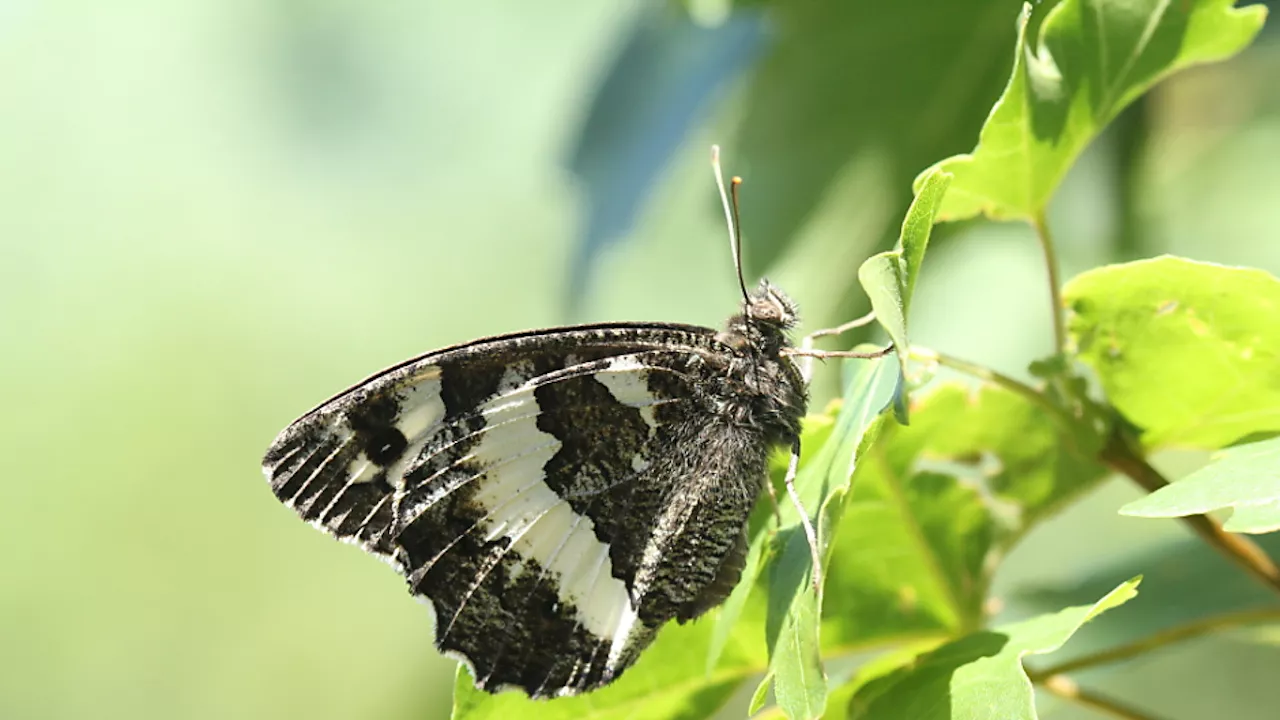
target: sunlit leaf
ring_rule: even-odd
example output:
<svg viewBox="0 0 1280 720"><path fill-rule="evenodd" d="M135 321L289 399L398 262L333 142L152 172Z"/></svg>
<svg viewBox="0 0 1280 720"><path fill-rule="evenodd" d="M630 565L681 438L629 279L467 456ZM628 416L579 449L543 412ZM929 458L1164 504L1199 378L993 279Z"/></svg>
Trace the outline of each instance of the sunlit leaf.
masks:
<svg viewBox="0 0 1280 720"><path fill-rule="evenodd" d="M1235 447L1223 452L1220 458L1177 482L1122 507L1120 513L1131 516L1168 518L1204 513L1223 508L1234 508L1234 513L1224 526L1228 531L1248 533L1264 533L1280 529L1280 437L1269 440Z"/></svg>
<svg viewBox="0 0 1280 720"><path fill-rule="evenodd" d="M829 693L827 708L822 720L848 720L853 698L868 684L894 672L907 665L917 657L934 649L942 643L939 639L920 642L909 642L883 653L860 665L852 676Z"/></svg>
<svg viewBox="0 0 1280 720"><path fill-rule="evenodd" d="M707 658L708 671L715 667L750 599L760 574L771 555L772 539L778 530L772 499L765 497L758 502L749 529L750 547L739 582L716 614L715 625ZM824 447L835 427L835 414L839 406L835 405L822 414L811 414L804 419L801 439L802 447L812 449L801 458L803 467L818 454L818 449ZM785 473L788 453L775 453L771 475L779 481ZM775 495L780 491L775 487Z"/></svg>
<svg viewBox="0 0 1280 720"><path fill-rule="evenodd" d="M1215 615L1275 606L1273 593L1232 564L1222 562L1222 555L1205 543L1189 539L1169 543L1141 552L1118 552L1116 557L1091 566L1088 576L1063 578L1056 586L1032 588L1024 587L1007 597L1010 603L1027 612L1047 612L1065 605L1085 603L1114 587L1121 578L1143 574L1143 595L1133 602L1133 611L1123 616L1105 616L1083 630L1053 662L1068 661L1075 657L1143 638L1157 632ZM1258 546L1272 557L1280 555L1280 534L1258 536Z"/></svg>
<svg viewBox="0 0 1280 720"><path fill-rule="evenodd" d="M879 440L860 461L828 571L823 631L823 648L848 650L887 641L951 635L981 626L983 605L993 569L990 559L1007 551L1026 530L1055 508L1093 486L1105 473L1095 461L1078 453L1076 441L1050 415L1021 396L991 385L975 390L961 385L943 385L914 402L912 426L885 425Z"/></svg>
<svg viewBox="0 0 1280 720"><path fill-rule="evenodd" d="M1260 533L1273 532L1280 528L1280 497L1263 502L1248 504L1236 504L1232 517L1223 525L1224 529L1230 532L1247 533Z"/></svg>
<svg viewBox="0 0 1280 720"><path fill-rule="evenodd" d="M894 250L876 254L863 263L859 271L860 280L869 297L877 318L897 347L899 356L905 360L909 347L907 336L907 321L911 299L934 222L936 211L943 199L951 179L947 173L934 171L920 186L903 222L898 245Z"/></svg>
<svg viewBox="0 0 1280 720"><path fill-rule="evenodd" d="M819 625L818 599L815 593L804 592L796 597L775 649L774 663L775 671L775 696L779 706L793 720L797 720L820 717L826 705L827 680L820 653L817 629Z"/></svg>
<svg viewBox="0 0 1280 720"><path fill-rule="evenodd" d="M713 624L707 620L683 625L672 623L664 627L655 641L620 679L602 689L580 696L550 700L531 700L518 691L490 694L475 688L465 665L460 664L454 688L453 720L496 720L515 717L542 720L588 718L604 720L613 718L635 720L701 719L715 713L748 677L761 670L761 665L751 654L731 645L723 654L716 670L708 674L704 662Z"/></svg>
<svg viewBox="0 0 1280 720"><path fill-rule="evenodd" d="M1130 421L1142 429L1142 442L1149 447L1177 446L1216 449L1250 436L1280 432L1280 309L1280 281L1262 270L1226 267L1171 256L1093 269L1067 282L1063 296L1072 313L1068 327L1082 360L1094 368L1110 402Z"/></svg>
<svg viewBox="0 0 1280 720"><path fill-rule="evenodd" d="M753 692L748 708L748 714L753 715L761 710L767 701L769 690L772 685L773 679L773 674L770 670L762 678Z"/></svg>
<svg viewBox="0 0 1280 720"><path fill-rule="evenodd" d="M820 600L816 594L811 579L812 567L810 543L799 523L797 511L784 501L781 511L786 524L778 536L779 558L770 568L766 630L776 697L780 706L793 720L819 716L825 705L826 679L820 656ZM818 532L818 556L826 560L830 541L844 512L832 503L842 504L865 437L887 402L888 382L898 371L893 359L851 360L847 366L851 370L843 403L830 439L802 469L796 480L797 493Z"/></svg>
<svg viewBox="0 0 1280 720"><path fill-rule="evenodd" d="M1034 720L1036 716L1032 685L1022 665L1023 657L1053 652L1059 648L1089 620L1134 598L1139 580L1134 579L1120 586L1094 604L1067 608L1056 613L970 634L911 660L896 672L885 675L862 686L850 703L847 717L865 720L908 718L915 720L952 720L956 718L999 718L1003 720Z"/></svg>
<svg viewBox="0 0 1280 720"><path fill-rule="evenodd" d="M997 219L1032 219L1042 212L1065 174L1085 147L1124 107L1165 76L1191 65L1226 59L1248 45L1261 27L1267 11L1261 4L1235 9L1233 0L1064 0L1040 5L1043 14L1026 5L1018 21L1014 68L1007 86L982 129L976 149L969 154L952 157L935 165L957 176L939 214L942 220L962 219L981 214Z"/></svg>
<svg viewBox="0 0 1280 720"><path fill-rule="evenodd" d="M1274 622L1255 626L1236 628L1223 634L1237 641L1262 646L1274 648L1280 648L1280 624Z"/></svg>
<svg viewBox="0 0 1280 720"><path fill-rule="evenodd" d="M910 303L937 212L952 177L945 172L933 171L920 185L903 222L897 247L893 250L879 253L865 260L858 272L859 280L867 294L878 321L892 340L901 365L905 366L910 349L907 332L907 325ZM894 406L899 422L906 424L908 419L905 392L905 379L901 372L895 389Z"/></svg>

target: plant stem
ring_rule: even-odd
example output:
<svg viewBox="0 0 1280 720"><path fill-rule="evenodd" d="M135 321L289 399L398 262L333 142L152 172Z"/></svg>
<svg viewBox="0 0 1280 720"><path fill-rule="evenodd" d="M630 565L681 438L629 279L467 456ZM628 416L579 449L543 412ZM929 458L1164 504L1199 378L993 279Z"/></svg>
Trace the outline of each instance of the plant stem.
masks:
<svg viewBox="0 0 1280 720"><path fill-rule="evenodd" d="M1280 595L1280 570L1268 555L1250 540L1240 535L1225 532L1215 520L1205 515L1192 515L1179 518L1186 524L1202 539L1274 592ZM1168 481L1142 457L1117 424L1100 454L1099 459L1114 471L1124 474L1149 493L1169 485Z"/></svg>
<svg viewBox="0 0 1280 720"><path fill-rule="evenodd" d="M1018 395L1048 412L1052 416L1062 421L1070 423L1074 422L1063 409L1052 402L1045 394L1026 384L989 368L926 348L913 345L910 350L910 358L925 362L935 362L940 365L956 370L977 379L997 385Z"/></svg>
<svg viewBox="0 0 1280 720"><path fill-rule="evenodd" d="M1035 681L1037 685L1053 695L1075 702L1112 717L1124 720L1157 720L1156 716L1140 711L1096 692L1084 690L1070 679L1060 675L1054 675Z"/></svg>
<svg viewBox="0 0 1280 720"><path fill-rule="evenodd" d="M1206 542L1276 593L1280 595L1280 568L1254 542L1240 535L1225 532L1216 521L1203 514L1179 518ZM1045 394L1023 383L988 368L921 347L913 347L910 354L914 359L937 363L999 386L1015 393L1049 412L1051 416L1068 426L1078 421L1050 400ZM1114 471L1127 476L1148 492L1154 492L1170 483L1145 460L1123 433L1120 426L1116 425L1099 455L1098 460Z"/></svg>
<svg viewBox="0 0 1280 720"><path fill-rule="evenodd" d="M1042 248L1047 272L1053 324L1055 353L1065 353L1067 343L1058 262L1052 236L1049 229L1045 212L1042 210L1036 214L1031 223Z"/></svg>
<svg viewBox="0 0 1280 720"><path fill-rule="evenodd" d="M1280 608L1263 608L1221 614L1166 629L1130 643L1080 657L1028 673L1033 679L1044 678L1123 660L1172 644L1235 627L1280 620Z"/></svg>

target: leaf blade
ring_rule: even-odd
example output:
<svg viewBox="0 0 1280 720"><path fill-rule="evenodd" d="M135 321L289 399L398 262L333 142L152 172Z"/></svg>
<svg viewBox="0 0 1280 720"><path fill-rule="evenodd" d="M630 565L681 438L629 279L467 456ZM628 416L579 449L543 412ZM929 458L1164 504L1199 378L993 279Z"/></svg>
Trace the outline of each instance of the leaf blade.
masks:
<svg viewBox="0 0 1280 720"><path fill-rule="evenodd" d="M981 625L992 566L987 559L1005 553L1032 527L1064 503L1091 488L1107 474L1104 468L1078 451L1076 440L1025 398L994 386L971 387L948 383L917 399L910 428L886 424L876 445L864 456L853 481L849 502L834 545L840 549L829 565L822 647L844 651L892 642L961 633Z"/></svg>
<svg viewBox="0 0 1280 720"><path fill-rule="evenodd" d="M1078 155L1125 106L1166 76L1189 66L1226 59L1248 45L1258 33L1267 12L1261 4L1235 9L1233 0L1190 0L1178 4L1157 0L1063 0L1040 14L1027 3L1019 17L1013 72L983 127L974 151L945 159L933 166L956 174L956 182L939 215L946 221L984 215L995 220L1032 219L1041 213Z"/></svg>
<svg viewBox="0 0 1280 720"><path fill-rule="evenodd" d="M1273 321L1280 313L1280 281L1261 270L1231 267L1167 256L1098 268L1071 279L1063 289L1064 300L1071 312L1067 328L1079 357L1096 372L1109 401L1131 422L1141 428L1143 444L1149 448L1174 447L1217 449L1252 435L1280 433L1280 343L1280 326Z"/></svg>
<svg viewBox="0 0 1280 720"><path fill-rule="evenodd" d="M1280 529L1280 437L1269 440L1235 447L1223 452L1219 459L1176 482L1122 507L1120 513L1131 517L1166 518L1200 514L1224 508L1234 508L1234 514L1224 527L1231 532L1262 533Z"/></svg>
<svg viewBox="0 0 1280 720"><path fill-rule="evenodd" d="M1119 586L1093 604L1066 608L1061 611L984 631L975 632L916 657L903 658L900 669L862 684L850 701L848 715L850 719L911 717L920 720L950 720L954 718L1001 718L1005 720L1032 720L1036 717L1032 684L1021 662L1026 656L1050 653L1061 648L1085 623L1135 597L1140 577Z"/></svg>
<svg viewBox="0 0 1280 720"><path fill-rule="evenodd" d="M710 641L712 623L696 622L683 625L671 624L663 628L656 640L624 675L612 684L587 694L550 700L533 700L516 691L491 694L475 688L465 664L460 663L454 686L453 720L500 720L511 716L533 720L571 720L579 718L594 720L695 720L715 713L749 677L762 669L759 660L750 653L731 645L714 673L705 672L704 656Z"/></svg>
<svg viewBox="0 0 1280 720"><path fill-rule="evenodd" d="M780 557L772 567L766 622L767 644L771 650L770 670L774 678L775 695L781 709L793 718L818 717L826 705L826 677L820 654L821 602L809 578L813 570L809 543L798 522L791 523L779 533ZM834 528L844 514L834 504L841 505L856 465L858 451L885 406L885 382L897 369L884 359L851 361L845 365L852 370L832 436L796 478L796 489L819 534L818 556L825 560ZM783 517L795 517L797 510L785 508Z"/></svg>
<svg viewBox="0 0 1280 720"><path fill-rule="evenodd" d="M897 245L894 250L876 254L864 261L858 272L859 280L867 294L878 321L893 341L901 362L905 363L909 348L907 329L910 304L936 216L952 179L950 174L935 170L928 175L920 185L903 221Z"/></svg>

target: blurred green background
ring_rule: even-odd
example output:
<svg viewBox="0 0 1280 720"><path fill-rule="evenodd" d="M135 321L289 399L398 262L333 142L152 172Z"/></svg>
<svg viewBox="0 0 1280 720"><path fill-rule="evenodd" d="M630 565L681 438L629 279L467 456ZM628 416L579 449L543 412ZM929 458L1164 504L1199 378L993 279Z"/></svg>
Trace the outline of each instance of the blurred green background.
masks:
<svg viewBox="0 0 1280 720"><path fill-rule="evenodd" d="M647 319L717 325L735 308L735 287L706 156L711 142L728 143L727 171L746 176L748 251L758 226L773 278L799 298L814 327L856 306L844 296L857 265L899 220L902 192L875 146L850 153L797 225L776 188L806 180L759 176L788 140L750 129L772 54L771 36L746 34L692 87L699 102L665 98L684 109L635 162L635 133L672 119L647 115L641 86L610 85L652 9L639 2L363 3L347 0L89 3L0 0L0 380L5 464L0 492L0 544L5 548L0 603L0 717L334 717L436 718L447 715L452 665L432 650L428 614L384 565L323 537L274 501L257 464L277 431L314 403L379 368L435 347L484 335L564 322L573 268L590 270L574 320ZM1233 62L1187 73L1162 86L1143 104L1141 161L1124 131L1105 135L1071 174L1052 210L1065 276L1123 256L1164 252L1279 271L1280 48L1265 38ZM930 255L913 309L916 341L1023 377L1026 362L1051 350L1042 263L1026 228L977 224L949 230ZM1258 692L1279 703L1280 651L1247 638L1218 638L1177 647L1104 676L1104 688L1171 717L1266 717ZM1143 553L1168 554L1185 533L1174 523L1118 517L1114 508L1137 492L1116 481L1031 535L1004 565L996 587L1013 612L1025 588L1071 588ZM670 77L695 78L683 55L670 53ZM887 68L858 67L851 74L894 82ZM981 122L1000 83L967 111ZM1175 472L1200 460L1182 456L1157 459ZM995 23L1012 46L1013 13ZM1089 717L1049 703L1048 717ZM592 235L599 212L619 226ZM708 23L723 7L696 3Z"/></svg>

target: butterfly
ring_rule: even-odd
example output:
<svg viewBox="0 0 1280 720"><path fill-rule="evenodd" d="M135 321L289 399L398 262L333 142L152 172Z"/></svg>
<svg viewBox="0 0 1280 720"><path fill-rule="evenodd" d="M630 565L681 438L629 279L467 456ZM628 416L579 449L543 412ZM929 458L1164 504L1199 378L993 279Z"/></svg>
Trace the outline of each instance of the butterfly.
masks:
<svg viewBox="0 0 1280 720"><path fill-rule="evenodd" d="M607 685L632 665L666 622L688 622L723 602L740 578L747 550L746 521L767 480L767 458L774 447L792 447L794 464L808 395L788 334L797 322L796 306L767 280L749 292L742 278L735 201L730 233L743 304L722 329L662 323L614 323L563 327L490 337L428 353L373 375L311 410L283 430L267 450L262 467L276 497L311 524L384 559L405 576L411 592L430 602L436 618L437 649L468 663L477 686L491 692L514 687L533 697L572 695Z"/></svg>

